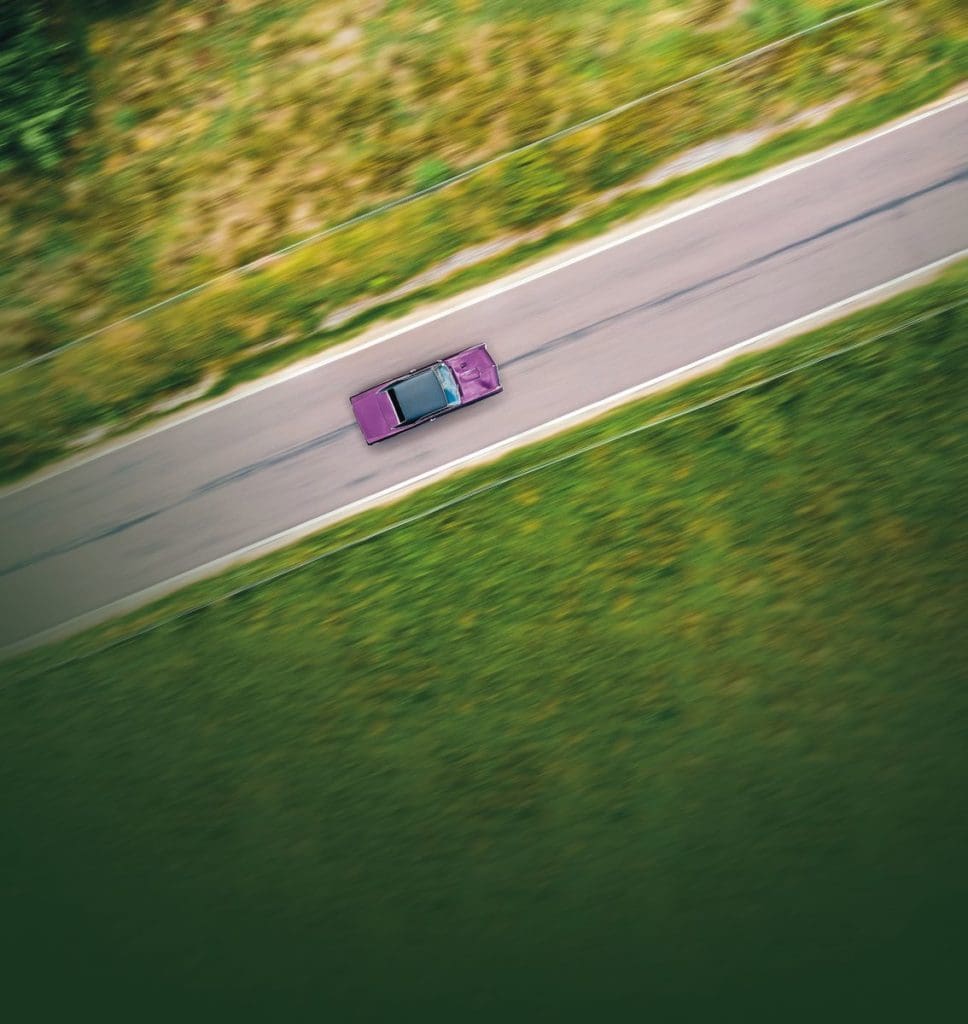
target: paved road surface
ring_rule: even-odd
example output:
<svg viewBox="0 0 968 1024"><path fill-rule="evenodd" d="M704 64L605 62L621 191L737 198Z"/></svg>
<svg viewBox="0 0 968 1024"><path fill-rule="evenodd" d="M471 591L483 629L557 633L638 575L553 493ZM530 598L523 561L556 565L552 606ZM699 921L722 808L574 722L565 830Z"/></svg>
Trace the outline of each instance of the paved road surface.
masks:
<svg viewBox="0 0 968 1024"><path fill-rule="evenodd" d="M963 103L386 341L279 383L0 497L0 646L22 641L411 477L952 254L968 247L968 103ZM501 367L505 394L373 448L366 448L353 423L346 396L378 380L483 339Z"/></svg>

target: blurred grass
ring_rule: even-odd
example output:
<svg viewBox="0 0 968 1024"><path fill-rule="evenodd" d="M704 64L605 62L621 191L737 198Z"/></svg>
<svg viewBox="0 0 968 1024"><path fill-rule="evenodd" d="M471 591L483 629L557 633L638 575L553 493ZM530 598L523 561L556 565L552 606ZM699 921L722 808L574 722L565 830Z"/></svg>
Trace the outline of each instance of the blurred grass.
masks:
<svg viewBox="0 0 968 1024"><path fill-rule="evenodd" d="M543 5L507 17L495 6L476 3L314 5L303 2L265 5L239 1L220 8L161 3L141 14L92 23L91 40L100 87L98 129L62 182L3 181L0 193L12 215L0 233L6 301L0 302L0 367L37 354L140 306L415 187L426 187L462 167L847 9L842 3L613 3L603 7ZM466 247L541 223L647 170L687 146L847 95L853 99L824 125L802 130L764 150L773 159L865 127L933 98L966 76L966 25L961 6L948 0L921 0L877 10L791 45L721 77L702 81L550 146L507 161L445 192L363 224L133 324L124 325L48 364L0 380L0 477L15 477L58 455L81 432L126 426L158 397L194 383L213 370L230 380L349 335L319 329L327 313L368 295L379 295ZM760 155L647 194L630 195L584 224L467 273L478 279L682 189L743 172ZM449 281L417 297L444 294L457 286Z"/></svg>
<svg viewBox="0 0 968 1024"><path fill-rule="evenodd" d="M889 329L968 294L968 263L928 286L424 492L92 635L9 666L0 697L0 819L7 825L0 874L7 926L20 940L10 977L31 984L33 964L62 982L56 991L33 988L32 999L127 998L284 1013L308 998L350 1014L442 1010L489 1019L502 1002L525 1012L593 1013L640 997L653 1013L724 1012L723 999L810 1019L834 1005L849 1018L902 1010L935 1016L961 976L968 834L960 809L968 766L968 692L965 688L966 548L968 305L931 317L853 353L540 472L90 659L17 683L20 673L158 615L523 467Z"/></svg>

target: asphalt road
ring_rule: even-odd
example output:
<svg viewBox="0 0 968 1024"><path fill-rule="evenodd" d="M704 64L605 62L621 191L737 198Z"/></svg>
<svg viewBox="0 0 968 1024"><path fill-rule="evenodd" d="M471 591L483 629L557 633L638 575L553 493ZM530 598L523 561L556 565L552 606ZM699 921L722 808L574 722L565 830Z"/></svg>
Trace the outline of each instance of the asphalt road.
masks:
<svg viewBox="0 0 968 1024"><path fill-rule="evenodd" d="M968 103L963 103L878 138L387 340L217 407L0 497L0 645L8 647L111 605L262 540L642 382L968 248ZM353 423L347 397L365 386L483 339L501 367L504 394L369 449Z"/></svg>

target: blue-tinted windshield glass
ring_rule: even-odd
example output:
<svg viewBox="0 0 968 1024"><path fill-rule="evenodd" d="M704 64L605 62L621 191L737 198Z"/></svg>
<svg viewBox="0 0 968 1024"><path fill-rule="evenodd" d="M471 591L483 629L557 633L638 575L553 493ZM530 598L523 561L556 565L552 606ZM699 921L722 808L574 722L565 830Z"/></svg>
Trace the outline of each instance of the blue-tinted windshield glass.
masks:
<svg viewBox="0 0 968 1024"><path fill-rule="evenodd" d="M455 378L450 368L441 362L436 368L437 375L445 394L446 400L448 406L460 405L460 392Z"/></svg>

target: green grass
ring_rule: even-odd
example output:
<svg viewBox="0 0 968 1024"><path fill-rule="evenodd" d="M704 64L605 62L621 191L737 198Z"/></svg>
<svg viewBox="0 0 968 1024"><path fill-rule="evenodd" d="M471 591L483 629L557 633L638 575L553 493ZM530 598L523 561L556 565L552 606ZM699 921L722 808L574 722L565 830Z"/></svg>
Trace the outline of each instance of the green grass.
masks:
<svg viewBox="0 0 968 1024"><path fill-rule="evenodd" d="M965 264L930 286L422 493L92 635L10 665L0 696L0 817L7 829L0 875L8 931L20 939L12 976L30 981L39 967L78 1005L94 990L114 1000L136 992L152 1009L182 995L194 1006L287 1014L304 999L364 1011L380 1005L405 1019L431 1005L446 1019L511 1001L521 1014L616 1012L638 996L656 1014L722 1011L735 1001L785 1016L940 1011L962 963L968 836L960 809L968 766L965 616L968 311L966 304L780 381L538 472L96 656L44 671L50 662L511 472L871 336L968 294Z"/></svg>
<svg viewBox="0 0 968 1024"><path fill-rule="evenodd" d="M755 3L726 17L717 4L617 3L604 9L538 4L530 18L507 19L489 5L444 3L436 17L422 5L326 6L293 1L280 5L245 4L236 17L213 13L206 28L194 4L166 5L91 27L96 69L103 78L97 132L83 145L61 183L0 181L0 195L16 214L0 232L0 248L8 249L4 285L18 300L0 305L0 366L42 352L131 310L420 185L642 92L715 64L844 8L829 2ZM827 124L766 147L774 159L876 123L943 93L966 74L965 20L951 0L922 0L881 9L810 36L731 73L693 84L537 152L496 167L453 189L317 244L276 264L108 334L42 367L0 382L0 478L14 478L66 452L72 439L98 426L112 432L129 427L157 398L217 372L224 387L264 365L317 349L348 333L319 334L321 320L348 302L385 292L463 248L539 223L640 174L690 145L849 94L854 101ZM741 162L648 197L631 196L568 235L554 232L544 249L647 206L662 196L740 172ZM535 250L527 248L470 273L486 277ZM280 338L290 339L264 357L260 348Z"/></svg>

